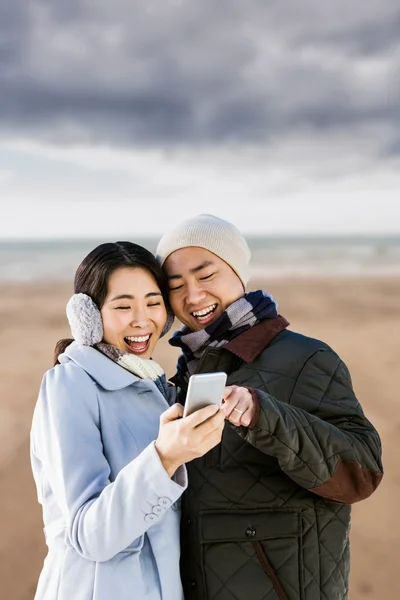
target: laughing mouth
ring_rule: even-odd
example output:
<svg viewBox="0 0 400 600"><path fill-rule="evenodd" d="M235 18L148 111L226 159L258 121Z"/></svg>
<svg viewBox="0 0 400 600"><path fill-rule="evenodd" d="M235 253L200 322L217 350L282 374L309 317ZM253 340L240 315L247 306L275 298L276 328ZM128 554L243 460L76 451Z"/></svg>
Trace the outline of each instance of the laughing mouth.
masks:
<svg viewBox="0 0 400 600"><path fill-rule="evenodd" d="M140 353L144 352L148 349L151 336L151 333L146 335L138 336L127 336L124 338L125 342L131 350L132 352L136 353Z"/></svg>
<svg viewBox="0 0 400 600"><path fill-rule="evenodd" d="M142 343L146 343L150 338L150 334L143 336L128 336L124 339L127 340L129 342Z"/></svg>
<svg viewBox="0 0 400 600"><path fill-rule="evenodd" d="M217 307L217 304L214 304L210 306L198 311L194 311L190 314L197 320L201 322L208 319L215 311Z"/></svg>

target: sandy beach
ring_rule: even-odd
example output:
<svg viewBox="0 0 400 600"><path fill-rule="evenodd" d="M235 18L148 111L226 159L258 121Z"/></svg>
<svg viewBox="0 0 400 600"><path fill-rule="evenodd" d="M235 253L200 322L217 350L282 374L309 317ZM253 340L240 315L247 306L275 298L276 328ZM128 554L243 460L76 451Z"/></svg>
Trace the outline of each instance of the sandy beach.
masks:
<svg viewBox="0 0 400 600"><path fill-rule="evenodd" d="M385 476L381 486L371 498L354 506L352 524L352 560L350 600L397 600L400 596L398 557L400 553L400 454L397 446L400 435L400 407L397 381L400 364L400 278L373 277L360 279L349 278L333 279L278 279L251 282L250 288L264 287L278 300L280 312L289 320L291 329L324 340L336 350L349 367L356 392L368 417L378 429L383 441ZM0 532L0 569L1 597L8 600L32 600L46 550L42 530L41 511L37 501L29 461L29 432L32 414L42 375L51 366L54 345L60 338L70 336L64 307L71 293L71 285L55 283L7 284L2 283L0 299ZM177 353L163 338L154 356L164 367L169 375L173 374Z"/></svg>

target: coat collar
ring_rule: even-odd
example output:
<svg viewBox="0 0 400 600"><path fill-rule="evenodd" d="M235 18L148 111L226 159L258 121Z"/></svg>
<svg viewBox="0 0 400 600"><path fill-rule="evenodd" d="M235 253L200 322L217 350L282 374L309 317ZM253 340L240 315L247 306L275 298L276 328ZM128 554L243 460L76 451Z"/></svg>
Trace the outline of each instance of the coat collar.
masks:
<svg viewBox="0 0 400 600"><path fill-rule="evenodd" d="M82 368L93 379L102 387L109 391L118 390L127 387L141 379L116 363L110 359L93 347L80 345L75 341L67 347L64 353L59 356L58 360L62 364L73 362Z"/></svg>
<svg viewBox="0 0 400 600"><path fill-rule="evenodd" d="M263 320L254 326L225 344L224 349L228 350L240 358L247 363L251 363L269 344L280 332L288 327L290 323L282 316L278 315L277 317Z"/></svg>
<svg viewBox="0 0 400 600"><path fill-rule="evenodd" d="M283 316L279 315L276 317L263 320L256 325L247 330L223 346L223 349L229 351L248 364L252 362L270 343L280 332L287 328L290 324ZM169 379L175 385L187 390L187 383L178 376L178 373ZM219 352L220 349L212 349Z"/></svg>

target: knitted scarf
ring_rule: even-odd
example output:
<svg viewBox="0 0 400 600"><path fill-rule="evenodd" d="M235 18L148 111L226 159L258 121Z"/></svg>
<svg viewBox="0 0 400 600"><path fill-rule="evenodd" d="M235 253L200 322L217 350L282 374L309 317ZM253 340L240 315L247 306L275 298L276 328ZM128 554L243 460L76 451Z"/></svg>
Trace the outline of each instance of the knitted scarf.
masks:
<svg viewBox="0 0 400 600"><path fill-rule="evenodd" d="M206 347L221 347L262 320L278 316L277 305L271 295L261 290L246 294L228 307L215 322L198 331L193 331L184 326L174 334L169 341L170 345L182 348L182 354L178 357L177 375L187 381L191 374L195 373L201 357Z"/></svg>
<svg viewBox="0 0 400 600"><path fill-rule="evenodd" d="M125 369L142 379L149 379L153 381L159 390L168 401L169 397L168 390L168 386L164 371L158 363L151 359L144 359L139 357L132 353L124 352L115 346L101 342L95 345L96 348L106 356Z"/></svg>

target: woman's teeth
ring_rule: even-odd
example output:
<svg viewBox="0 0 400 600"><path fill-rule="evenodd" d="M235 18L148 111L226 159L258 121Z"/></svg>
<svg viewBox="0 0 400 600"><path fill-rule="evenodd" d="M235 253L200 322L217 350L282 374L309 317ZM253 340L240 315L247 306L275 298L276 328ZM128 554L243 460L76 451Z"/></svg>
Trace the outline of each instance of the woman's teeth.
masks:
<svg viewBox="0 0 400 600"><path fill-rule="evenodd" d="M133 353L139 354L147 351L150 346L150 341L151 334L141 336L129 336L125 337L125 341L128 346Z"/></svg>
<svg viewBox="0 0 400 600"><path fill-rule="evenodd" d="M150 334L146 336L126 336L128 337L124 338L130 342L140 343L144 343L148 341L150 337Z"/></svg>

